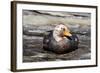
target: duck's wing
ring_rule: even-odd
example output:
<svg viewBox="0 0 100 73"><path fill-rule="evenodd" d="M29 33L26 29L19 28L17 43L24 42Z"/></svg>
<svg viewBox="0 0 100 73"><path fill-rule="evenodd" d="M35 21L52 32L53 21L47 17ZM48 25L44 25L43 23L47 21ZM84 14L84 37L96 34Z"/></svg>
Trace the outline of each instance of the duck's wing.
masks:
<svg viewBox="0 0 100 73"><path fill-rule="evenodd" d="M78 36L74 34L72 36L72 40L78 43L79 41Z"/></svg>
<svg viewBox="0 0 100 73"><path fill-rule="evenodd" d="M71 47L73 50L78 48L79 40L77 36L78 35L73 34L70 38L72 39L70 41Z"/></svg>
<svg viewBox="0 0 100 73"><path fill-rule="evenodd" d="M66 38L68 38L71 42L71 40L77 42L79 41L78 37L76 36L78 35L72 34L72 36L66 36Z"/></svg>

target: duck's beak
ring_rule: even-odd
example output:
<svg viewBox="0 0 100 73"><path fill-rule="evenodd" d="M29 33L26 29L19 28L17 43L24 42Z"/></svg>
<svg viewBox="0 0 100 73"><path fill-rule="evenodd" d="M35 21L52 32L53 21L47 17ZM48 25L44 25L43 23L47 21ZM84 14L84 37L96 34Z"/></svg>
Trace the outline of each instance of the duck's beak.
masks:
<svg viewBox="0 0 100 73"><path fill-rule="evenodd" d="M63 32L64 36L71 36L73 35L69 32L65 31Z"/></svg>

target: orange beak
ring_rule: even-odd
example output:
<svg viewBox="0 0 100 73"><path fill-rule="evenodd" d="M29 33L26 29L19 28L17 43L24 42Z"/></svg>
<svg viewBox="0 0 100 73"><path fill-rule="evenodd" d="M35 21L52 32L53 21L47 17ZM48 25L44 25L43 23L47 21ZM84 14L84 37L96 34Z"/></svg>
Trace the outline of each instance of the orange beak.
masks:
<svg viewBox="0 0 100 73"><path fill-rule="evenodd" d="M66 30L63 32L64 36L72 36L72 35L69 31L67 32Z"/></svg>

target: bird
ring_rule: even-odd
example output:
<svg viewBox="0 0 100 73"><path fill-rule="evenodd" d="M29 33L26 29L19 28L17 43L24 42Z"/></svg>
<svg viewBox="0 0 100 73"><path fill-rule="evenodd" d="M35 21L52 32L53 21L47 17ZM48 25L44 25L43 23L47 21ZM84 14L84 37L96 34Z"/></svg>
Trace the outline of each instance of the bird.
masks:
<svg viewBox="0 0 100 73"><path fill-rule="evenodd" d="M79 40L76 34L71 33L68 27L64 24L61 23L56 26L55 27L53 30L49 31L46 32L49 34L44 35L43 42L43 49L49 51L53 52L57 54L62 54L74 51L74 50L78 49L78 46Z"/></svg>

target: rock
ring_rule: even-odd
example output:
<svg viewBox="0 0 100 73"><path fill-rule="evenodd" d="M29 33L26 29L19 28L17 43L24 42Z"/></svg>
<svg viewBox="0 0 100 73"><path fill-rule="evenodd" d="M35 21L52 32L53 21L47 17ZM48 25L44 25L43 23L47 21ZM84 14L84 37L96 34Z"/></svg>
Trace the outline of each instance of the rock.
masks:
<svg viewBox="0 0 100 73"><path fill-rule="evenodd" d="M87 59L91 59L91 53L85 53L87 54L83 54L80 58L81 61L83 58L83 60Z"/></svg>

